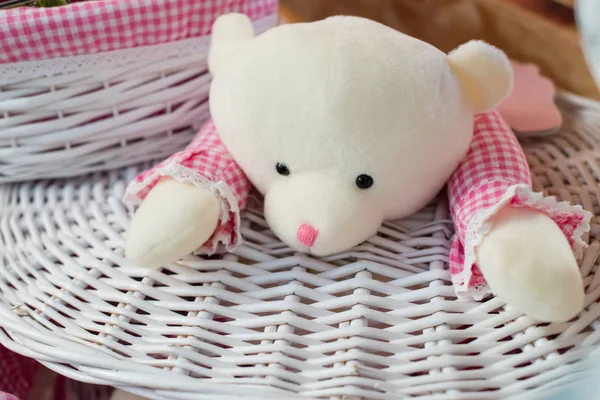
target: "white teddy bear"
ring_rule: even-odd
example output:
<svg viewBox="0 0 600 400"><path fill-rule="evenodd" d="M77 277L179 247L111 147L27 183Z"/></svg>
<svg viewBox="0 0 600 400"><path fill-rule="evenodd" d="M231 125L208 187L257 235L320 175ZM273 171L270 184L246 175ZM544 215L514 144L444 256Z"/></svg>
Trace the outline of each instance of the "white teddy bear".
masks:
<svg viewBox="0 0 600 400"><path fill-rule="evenodd" d="M318 22L278 26L255 38L249 18L233 13L219 18L214 25L209 67L214 76L210 94L211 120L188 148L141 175L129 187L125 201L140 205L128 231L126 255L137 264L152 267L172 262L192 252L209 254L221 249L233 251L241 239L239 221L251 183L265 196L265 217L278 238L297 251L322 256L348 249L373 236L383 221L405 217L425 206L448 184L453 216L457 229L450 266L458 295L480 298L491 290L518 310L545 321L569 320L583 308L583 286L576 260L584 245L580 237L588 228L589 215L579 208L531 192L529 171L518 143L494 108L512 91L512 68L503 52L480 41L470 42L447 54L428 44L370 20L354 17L334 17Z"/></svg>

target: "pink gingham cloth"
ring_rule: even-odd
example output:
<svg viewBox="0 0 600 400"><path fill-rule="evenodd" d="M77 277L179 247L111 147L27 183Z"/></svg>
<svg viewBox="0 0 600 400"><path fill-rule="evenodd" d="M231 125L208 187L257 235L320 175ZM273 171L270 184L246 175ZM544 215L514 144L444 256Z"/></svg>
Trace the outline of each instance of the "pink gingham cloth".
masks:
<svg viewBox="0 0 600 400"><path fill-rule="evenodd" d="M592 215L581 207L558 201L553 197L545 197L540 193L532 192L530 171L523 151L514 134L497 111L477 115L474 122L474 135L468 154L448 181L448 190L451 212L456 232L450 252L450 270L454 287L459 298L472 298L479 300L489 293L489 289L482 274L476 264L475 249L482 241L490 227L488 222L499 209L508 204L514 207L528 207L545 213L555 221L567 238L576 256L580 257L585 246L582 235L589 230L589 222Z"/></svg>
<svg viewBox="0 0 600 400"><path fill-rule="evenodd" d="M278 4L277 0L104 0L80 2L61 7L43 8L20 7L12 9L0 10L0 63L9 63L25 61L32 61L103 52L158 44L209 35L214 21L221 14L232 12L244 13L254 21L269 16L277 14Z"/></svg>
<svg viewBox="0 0 600 400"><path fill-rule="evenodd" d="M33 385L35 377L41 365L34 360L21 356L0 345L0 400L11 400L26 399Z"/></svg>
<svg viewBox="0 0 600 400"><path fill-rule="evenodd" d="M140 174L128 185L124 198L124 203L132 206L139 205L154 186L164 177L170 177L183 182L187 182L212 191L221 200L221 211L217 228L211 238L195 253L202 254L213 254L223 248L228 251L234 250L239 244L241 240L240 217L241 212L246 206L251 186L245 174L229 153L219 137L212 120L208 120L203 126L195 138L186 149L173 155L156 166Z"/></svg>

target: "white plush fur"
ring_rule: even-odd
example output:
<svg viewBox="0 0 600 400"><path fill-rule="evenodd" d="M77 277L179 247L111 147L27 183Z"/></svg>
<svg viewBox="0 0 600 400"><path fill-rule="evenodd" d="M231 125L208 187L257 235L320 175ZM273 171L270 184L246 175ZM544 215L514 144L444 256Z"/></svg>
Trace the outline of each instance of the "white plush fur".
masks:
<svg viewBox="0 0 600 400"><path fill-rule="evenodd" d="M217 226L220 210L220 204L218 199L210 190L197 188L189 184L180 182L170 179L165 179L157 184L150 192L134 216L128 230L125 250L127 258L136 263L148 267L158 267L174 261L191 253L198 248L210 238Z"/></svg>
<svg viewBox="0 0 600 400"><path fill-rule="evenodd" d="M542 321L557 322L569 320L582 310L584 303L583 283L577 263L567 239L554 221L544 214L533 210L507 207L495 216L493 228L477 251L478 264L493 292L518 311Z"/></svg>
<svg viewBox="0 0 600 400"><path fill-rule="evenodd" d="M251 20L245 15L236 13L232 13L219 17L212 26L211 47L208 59L209 70L213 73L222 66L227 64L242 44L250 40L254 37L254 29Z"/></svg>
<svg viewBox="0 0 600 400"><path fill-rule="evenodd" d="M486 112L495 108L501 100L508 96L512 90L513 82L513 70L508 59L502 51L483 42L474 40L466 43L449 53L448 58L452 67L461 78L472 101L476 113Z"/></svg>
<svg viewBox="0 0 600 400"><path fill-rule="evenodd" d="M355 17L334 17L319 22L279 26L253 39L248 18L235 14L219 18L215 24L209 67L214 75L210 98L212 116L222 140L258 190L265 195L265 214L272 229L285 243L298 250L322 256L347 249L374 235L383 220L405 217L426 205L441 189L465 154L471 141L474 114L495 107L512 89L512 69L504 53L480 41L469 42L447 55L433 47L375 22ZM510 209L499 216L491 232L478 250L479 265L493 290L518 309L538 318L552 321L567 319L582 308L583 290L576 264L561 232L547 216ZM150 265L172 261L202 245L214 228L219 211L209 192L174 182L154 188L136 216L128 237L128 253ZM313 246L309 249L298 240L298 229L305 223L320 231ZM369 174L375 181L370 189L359 189L354 183L359 174ZM275 164L284 162L291 171L289 176L278 175Z"/></svg>
<svg viewBox="0 0 600 400"><path fill-rule="evenodd" d="M298 250L323 255L346 249L371 236L385 219L404 217L420 209L438 193L467 151L472 137L473 114L476 110L472 91L454 70L461 69L467 76L471 71L465 63L452 63L447 55L432 46L378 23L357 17L333 17L319 22L278 26L239 47L228 63L215 70L210 99L212 116L223 141L254 184L266 197L265 211L270 226L281 239ZM306 248L297 238L298 227L306 222L320 231L314 247ZM363 191L355 186L355 178L361 174L371 175L375 183L372 188ZM488 98L499 102L507 92L496 91L495 75L490 76ZM279 161L285 163L291 170L290 176L280 176L274 168ZM510 81L510 65L504 75L496 78ZM496 71L508 65L505 56Z"/></svg>

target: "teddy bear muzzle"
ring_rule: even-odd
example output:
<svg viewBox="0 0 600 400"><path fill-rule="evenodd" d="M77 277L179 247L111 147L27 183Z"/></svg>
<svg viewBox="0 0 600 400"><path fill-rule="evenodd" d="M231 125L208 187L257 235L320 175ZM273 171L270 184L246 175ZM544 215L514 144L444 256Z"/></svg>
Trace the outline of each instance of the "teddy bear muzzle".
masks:
<svg viewBox="0 0 600 400"><path fill-rule="evenodd" d="M383 212L377 201L377 196L356 186L353 175L324 171L296 172L292 171L291 175L279 178L265 194L265 216L269 225L277 236L290 247L298 251L318 256L325 256L338 252L347 250L361 243L376 233L383 220Z"/></svg>

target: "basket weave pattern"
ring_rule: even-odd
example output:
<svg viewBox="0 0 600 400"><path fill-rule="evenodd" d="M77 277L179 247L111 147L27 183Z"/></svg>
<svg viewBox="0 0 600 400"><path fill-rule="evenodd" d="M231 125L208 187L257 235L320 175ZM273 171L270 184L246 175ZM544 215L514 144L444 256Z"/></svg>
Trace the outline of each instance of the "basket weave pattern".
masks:
<svg viewBox="0 0 600 400"><path fill-rule="evenodd" d="M258 34L277 23L277 0L234 0L226 2L215 0L104 0L100 2L81 2L62 7L33 9L19 8L4 10L0 16L0 183L46 178L67 177L102 170L112 169L168 156L186 146L208 116L208 95L210 80L207 63L210 28L217 16L229 12L244 12L252 19Z"/></svg>
<svg viewBox="0 0 600 400"><path fill-rule="evenodd" d="M210 79L198 57L189 56L176 59L168 59L149 65L139 63L101 72L76 73L52 79L36 79L9 86L0 87L0 182L71 176L98 170L116 168L136 162L166 156L184 147L196 132L195 127L208 117L208 91Z"/></svg>
<svg viewBox="0 0 600 400"><path fill-rule="evenodd" d="M4 185L0 190L0 342L15 351L34 357L61 374L90 382L117 386L153 398L186 399L224 399L244 395L265 398L302 398L431 399L504 399L529 389L542 390L558 384L574 366L567 365L587 357L600 342L600 276L598 266L600 224L593 218L588 248L580 265L587 292L585 311L571 323L542 324L513 311L496 298L477 303L456 300L446 267L453 230L444 196L410 218L384 224L375 237L347 252L321 259L295 253L275 238L264 221L258 201L245 213L243 233L246 243L234 254L204 259L193 257L158 270L138 269L123 259L123 236L131 213L120 202L125 186L143 166L66 180ZM523 142L533 172L535 189L578 204L597 215L600 207L600 106L573 99L560 101L567 122L561 133L548 138Z"/></svg>

